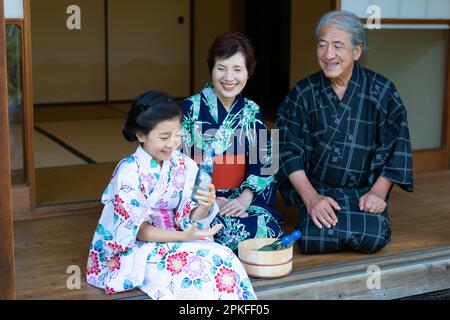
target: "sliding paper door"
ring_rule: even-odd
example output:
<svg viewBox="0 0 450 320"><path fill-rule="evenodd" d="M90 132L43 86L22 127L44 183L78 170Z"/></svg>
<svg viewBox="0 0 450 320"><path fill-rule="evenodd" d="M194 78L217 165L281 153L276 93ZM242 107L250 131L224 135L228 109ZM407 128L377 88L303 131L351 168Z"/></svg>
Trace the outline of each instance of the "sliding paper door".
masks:
<svg viewBox="0 0 450 320"><path fill-rule="evenodd" d="M122 0L110 0L107 5L108 19L108 34L109 100L114 101L131 99L139 93L149 89L162 90L176 97L187 97L190 93L190 0L172 0L168 1L154 0L136 0L127 2Z"/></svg>
<svg viewBox="0 0 450 320"><path fill-rule="evenodd" d="M104 0L43 0L31 0L32 36L34 104L105 101L105 46L104 42L105 28ZM68 7L75 3L80 9L80 29L68 29L66 22L72 15L67 13Z"/></svg>
<svg viewBox="0 0 450 320"><path fill-rule="evenodd" d="M367 34L368 51L361 61L368 68L380 73L393 81L399 91L401 97L407 108L409 125L412 144L414 151L414 167L416 172L448 168L448 159L446 151L446 133L448 129L445 118L447 105L446 96L448 71L447 67L448 55L448 43L449 31L445 29L395 29L391 30L370 30Z"/></svg>

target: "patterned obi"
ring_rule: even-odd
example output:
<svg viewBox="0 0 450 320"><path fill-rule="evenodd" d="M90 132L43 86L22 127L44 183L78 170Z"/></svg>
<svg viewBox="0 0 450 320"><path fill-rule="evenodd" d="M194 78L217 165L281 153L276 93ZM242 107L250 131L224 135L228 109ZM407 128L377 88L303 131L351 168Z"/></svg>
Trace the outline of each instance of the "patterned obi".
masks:
<svg viewBox="0 0 450 320"><path fill-rule="evenodd" d="M244 180L246 171L246 160L244 154L225 154L214 157L214 164L212 182L214 185L216 190L231 189L239 188ZM197 164L200 164L201 160L201 157L195 156L194 159Z"/></svg>

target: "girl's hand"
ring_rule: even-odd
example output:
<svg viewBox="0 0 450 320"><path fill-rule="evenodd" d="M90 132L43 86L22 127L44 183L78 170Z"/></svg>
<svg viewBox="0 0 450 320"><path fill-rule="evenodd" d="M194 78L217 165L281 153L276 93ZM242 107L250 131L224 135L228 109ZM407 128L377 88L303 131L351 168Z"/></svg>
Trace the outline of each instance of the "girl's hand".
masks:
<svg viewBox="0 0 450 320"><path fill-rule="evenodd" d="M212 183L208 187L209 191L205 191L200 189L197 190L197 195L199 206L209 210L213 204L216 198L215 187Z"/></svg>
<svg viewBox="0 0 450 320"><path fill-rule="evenodd" d="M222 228L222 224L217 224L212 228L207 230L203 230L199 229L197 224L193 224L193 225L184 231L183 230L184 240L187 241L194 240L208 237L213 236Z"/></svg>
<svg viewBox="0 0 450 320"><path fill-rule="evenodd" d="M191 219L195 220L199 220L205 218L208 214L215 200L215 188L213 184L208 185L208 191L206 191L198 189L197 191L198 207L195 208L191 213Z"/></svg>

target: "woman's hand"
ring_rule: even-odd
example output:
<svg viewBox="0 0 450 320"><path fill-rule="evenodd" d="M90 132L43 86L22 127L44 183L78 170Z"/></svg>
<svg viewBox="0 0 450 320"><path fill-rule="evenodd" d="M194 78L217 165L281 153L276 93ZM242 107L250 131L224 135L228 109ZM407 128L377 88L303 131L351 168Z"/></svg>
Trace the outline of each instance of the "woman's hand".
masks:
<svg viewBox="0 0 450 320"><path fill-rule="evenodd" d="M248 213L247 210L251 203L253 199L253 193L247 189L242 192L240 196L236 198L231 200L227 200L227 201L220 210L219 214L223 216L227 216L243 218L248 217Z"/></svg>
<svg viewBox="0 0 450 320"><path fill-rule="evenodd" d="M229 202L229 199L228 199L224 197L217 197L216 200L217 205L218 205L220 211L224 206L225 206L225 204Z"/></svg>
<svg viewBox="0 0 450 320"><path fill-rule="evenodd" d="M183 235L184 241L189 241L208 237L213 236L221 229L222 225L220 224L215 224L213 228L205 230L202 230L198 228L197 224L193 224L193 225L184 231L183 230Z"/></svg>

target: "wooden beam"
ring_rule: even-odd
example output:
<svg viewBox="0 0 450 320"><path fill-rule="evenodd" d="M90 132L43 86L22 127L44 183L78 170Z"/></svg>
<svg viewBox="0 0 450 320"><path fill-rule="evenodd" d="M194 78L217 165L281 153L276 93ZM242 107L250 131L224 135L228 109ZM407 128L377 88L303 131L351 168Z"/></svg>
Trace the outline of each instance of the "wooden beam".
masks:
<svg viewBox="0 0 450 320"><path fill-rule="evenodd" d="M446 170L448 169L447 152L447 147L444 145L441 149L425 150L419 150L413 151L413 160L414 174L418 174L418 173L435 171Z"/></svg>
<svg viewBox="0 0 450 320"><path fill-rule="evenodd" d="M9 126L8 111L7 88L6 59L6 42L4 12L4 2L0 0L0 191L0 285L0 299L16 299L15 282L15 270L13 232L12 205L11 176L9 140Z"/></svg>
<svg viewBox="0 0 450 320"><path fill-rule="evenodd" d="M403 24L430 25L445 24L449 24L450 20L446 19L415 19L393 18L383 18L385 19L381 19L381 24ZM366 25L369 19L365 18L361 18L361 22Z"/></svg>

